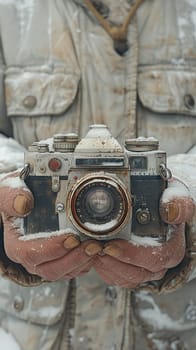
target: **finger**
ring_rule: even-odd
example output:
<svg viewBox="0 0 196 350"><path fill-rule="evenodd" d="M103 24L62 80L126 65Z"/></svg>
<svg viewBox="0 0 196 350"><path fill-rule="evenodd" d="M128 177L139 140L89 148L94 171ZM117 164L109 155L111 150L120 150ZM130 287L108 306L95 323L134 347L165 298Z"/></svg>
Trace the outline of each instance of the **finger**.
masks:
<svg viewBox="0 0 196 350"><path fill-rule="evenodd" d="M62 257L71 249L74 248L73 244L73 240L75 240L75 246L81 243L76 239L78 238L66 233L61 232L53 233L49 234L42 238L37 238L35 233L35 239L28 239L28 235L21 237L20 232L20 226L23 219L10 218L4 214L3 216L4 226L4 240L5 250L7 255L11 260L21 264L24 266L31 265L36 265ZM72 247L68 248L65 242L67 240L69 241L72 236Z"/></svg>
<svg viewBox="0 0 196 350"><path fill-rule="evenodd" d="M105 254L114 257L118 260L135 266L147 268L150 272L156 272L166 268L170 268L178 265L183 258L185 253L185 243L184 226L183 224L173 228L173 232L169 241L166 242L157 246L144 246L136 244L130 241L120 240L111 241L105 245L103 250Z"/></svg>
<svg viewBox="0 0 196 350"><path fill-rule="evenodd" d="M91 270L93 263L92 264L93 259L90 259L88 262L81 267L78 268L72 271L71 273L64 276L63 275L63 279L78 277L83 276L83 275L88 273Z"/></svg>
<svg viewBox="0 0 196 350"><path fill-rule="evenodd" d="M187 197L182 197L180 198L176 198L169 202L161 202L160 205L160 213L162 218L166 223L173 224L178 224L191 221L192 218L194 213L195 207L195 205L192 199Z"/></svg>
<svg viewBox="0 0 196 350"><path fill-rule="evenodd" d="M85 246L87 243L85 242L78 247L66 254L64 257L39 265L33 267L29 266L27 268L29 271L51 281L55 281L66 277L71 278L76 276L78 271L79 273L84 270L86 270L86 267L90 268L92 266L94 257L92 256L88 256L85 252Z"/></svg>
<svg viewBox="0 0 196 350"><path fill-rule="evenodd" d="M90 260L75 269L74 269L68 273L66 273L62 276L56 277L56 280L60 280L58 279L65 280L69 280L73 278L83 276L83 275L88 273L92 267L92 259L90 259ZM47 276L43 276L43 278L50 278L50 282L52 280L54 281L54 276L48 276L48 273ZM51 279L52 277L53 279ZM46 270L47 272L47 269ZM40 272L41 274L41 271ZM44 271L43 272L44 274Z"/></svg>
<svg viewBox="0 0 196 350"><path fill-rule="evenodd" d="M25 184L24 181L19 178L18 173L14 173L14 174L5 177L1 180L0 185L0 199L1 197L0 206L0 211L6 213L11 216L24 216L28 214L32 210L34 203L33 195L32 194Z"/></svg>
<svg viewBox="0 0 196 350"><path fill-rule="evenodd" d="M144 268L140 268L126 263L120 262L113 258L108 256L103 257L98 257L94 263L94 267L102 279L108 284L119 285L124 287L135 288L140 284L148 281L161 279L168 270L164 269L158 272L153 273Z"/></svg>

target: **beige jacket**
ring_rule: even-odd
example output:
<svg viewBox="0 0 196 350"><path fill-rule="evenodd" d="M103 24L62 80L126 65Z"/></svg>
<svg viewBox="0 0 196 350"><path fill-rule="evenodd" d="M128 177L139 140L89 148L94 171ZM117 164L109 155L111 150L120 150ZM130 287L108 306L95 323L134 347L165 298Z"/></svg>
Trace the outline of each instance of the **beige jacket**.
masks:
<svg viewBox="0 0 196 350"><path fill-rule="evenodd" d="M196 143L196 5L194 0L144 0L128 27L128 51L122 56L115 51L113 41L83 0L25 0L11 1L0 0L0 78L0 108L1 114L0 131L13 137L25 147L34 141L52 136L60 131L78 131L82 137L87 130L89 124L104 123L108 125L115 136L122 142L124 138L138 135L147 136L156 136L160 141L161 148L166 149L169 155L188 152ZM177 270L171 271L165 280L134 292L119 288L105 285L93 271L76 281L51 283L32 287L22 287L5 279L0 280L0 325L15 337L22 350L138 350L151 349L155 350L186 349L193 350L196 346L196 302L193 264L195 227L192 223L191 234L188 241L193 253L187 252L187 256ZM107 21L118 25L124 22L133 1L92 1ZM2 271L13 279L22 280L20 266L14 273L12 264L7 260L2 263ZM182 159L195 172L194 156L186 156ZM194 182L189 170L189 179L185 170L183 174L194 192ZM34 280L29 276L29 281L25 280L24 284L33 284ZM179 160L174 166L178 173ZM172 293L163 293L172 289ZM184 286L176 289L178 284Z"/></svg>

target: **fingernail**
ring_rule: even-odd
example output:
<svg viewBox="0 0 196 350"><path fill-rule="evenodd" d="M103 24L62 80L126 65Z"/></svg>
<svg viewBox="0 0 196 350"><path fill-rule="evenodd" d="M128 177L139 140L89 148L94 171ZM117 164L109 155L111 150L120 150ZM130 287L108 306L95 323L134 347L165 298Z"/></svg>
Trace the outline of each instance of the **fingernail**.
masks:
<svg viewBox="0 0 196 350"><path fill-rule="evenodd" d="M32 208L32 201L24 195L20 194L22 195L17 195L15 199L14 200L13 206L15 211L19 214L21 215L25 215L25 214L29 213Z"/></svg>
<svg viewBox="0 0 196 350"><path fill-rule="evenodd" d="M76 247L79 246L80 242L79 239L73 236L69 236L64 242L64 247L68 249L71 249Z"/></svg>
<svg viewBox="0 0 196 350"><path fill-rule="evenodd" d="M179 215L179 209L176 203L168 203L166 206L166 217L167 221L171 223L177 219Z"/></svg>
<svg viewBox="0 0 196 350"><path fill-rule="evenodd" d="M104 253L113 257L118 257L120 255L121 251L122 250L118 247L113 245L107 245L103 250Z"/></svg>
<svg viewBox="0 0 196 350"><path fill-rule="evenodd" d="M85 249L85 253L89 256L93 256L101 252L102 251L102 247L99 244L95 243L89 243Z"/></svg>

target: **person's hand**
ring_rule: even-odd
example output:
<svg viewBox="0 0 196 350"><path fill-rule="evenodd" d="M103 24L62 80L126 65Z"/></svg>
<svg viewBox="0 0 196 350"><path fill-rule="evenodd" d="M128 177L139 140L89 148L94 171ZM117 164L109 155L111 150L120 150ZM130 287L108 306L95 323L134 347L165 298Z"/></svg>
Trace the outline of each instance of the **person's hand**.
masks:
<svg viewBox="0 0 196 350"><path fill-rule="evenodd" d="M163 220L169 224L169 228L170 236L166 242L161 244L159 242L146 240L141 238L137 241L127 241L118 239L107 242L103 250L104 255L97 257L94 264L95 269L101 277L107 284L116 285L127 288L135 288L142 284L142 283L163 278L167 270L178 265L183 259L185 252L185 244L184 223L190 221L193 214L194 208L194 204L185 186L177 180L172 179L169 184L162 197L160 205L160 212Z"/></svg>
<svg viewBox="0 0 196 350"><path fill-rule="evenodd" d="M44 280L53 281L61 279L69 279L83 274L89 271L92 266L94 256L101 251L102 248L99 242L91 241L80 242L76 235L66 231L65 233L59 232L49 234L43 237L38 236L22 236L22 218L30 213L33 206L33 196L24 183L21 179L20 181L17 172L3 178L0 183L0 210L2 213L4 228L4 245L5 251L9 259L16 263L22 264L28 272L42 277Z"/></svg>

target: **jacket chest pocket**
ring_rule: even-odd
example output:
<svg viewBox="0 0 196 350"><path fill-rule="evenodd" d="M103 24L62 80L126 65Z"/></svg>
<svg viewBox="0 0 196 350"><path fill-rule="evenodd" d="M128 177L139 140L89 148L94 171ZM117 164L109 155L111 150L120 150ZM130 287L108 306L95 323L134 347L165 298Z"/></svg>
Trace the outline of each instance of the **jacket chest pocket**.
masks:
<svg viewBox="0 0 196 350"><path fill-rule="evenodd" d="M181 114L189 116L196 116L196 72L186 71L170 71L172 70L163 71L156 69L152 69L154 70L144 72L140 74L139 85L139 95L143 105L152 111L164 114L167 113Z"/></svg>
<svg viewBox="0 0 196 350"><path fill-rule="evenodd" d="M54 69L50 69L47 67L40 67L32 68L33 67L24 69L14 68L9 68L6 73L4 81L5 87L5 94L7 110L7 116L25 116L32 117L50 115L58 115L64 113L73 103L76 97L80 78L79 74L72 72L66 72L66 68L62 67Z"/></svg>
<svg viewBox="0 0 196 350"><path fill-rule="evenodd" d="M170 67L158 67L154 66L144 70L139 74L138 91L139 97L141 104L140 120L143 125L140 132L148 134L145 136L156 136L160 141L161 147L170 152L170 154L187 152L196 142L196 71L194 70L183 69L175 70Z"/></svg>
<svg viewBox="0 0 196 350"><path fill-rule="evenodd" d="M0 310L3 311L9 315L16 317L20 319L42 325L53 325L61 319L66 307L66 301L69 288L69 282L56 282L48 284L44 284L37 287L28 288L17 285L14 283L4 279L0 279Z"/></svg>

